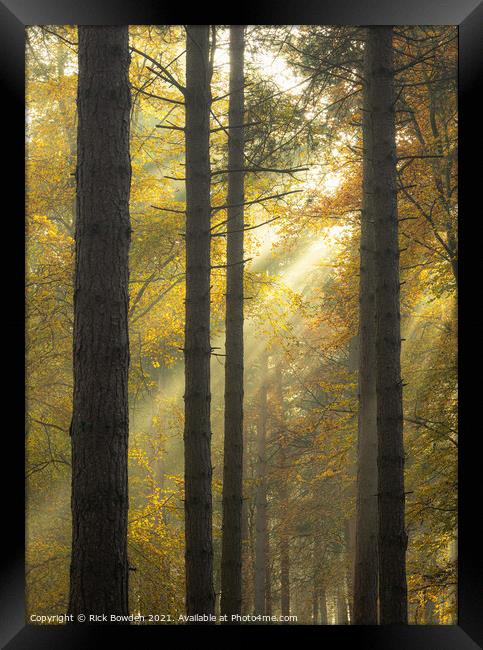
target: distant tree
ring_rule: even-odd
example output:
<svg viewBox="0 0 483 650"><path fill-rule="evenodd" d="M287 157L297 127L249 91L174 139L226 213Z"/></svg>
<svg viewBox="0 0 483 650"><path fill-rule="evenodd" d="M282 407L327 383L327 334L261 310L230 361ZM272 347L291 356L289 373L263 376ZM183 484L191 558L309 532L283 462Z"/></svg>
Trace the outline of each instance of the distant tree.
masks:
<svg viewBox="0 0 483 650"><path fill-rule="evenodd" d="M275 405L277 416L276 420L277 434L279 445L278 463L280 471L277 495L278 499L278 506L280 514L279 521L280 576L280 588L281 614L287 617L290 613L290 536L288 530L288 520L287 513L289 506L289 488L288 481L289 461L287 457L288 435L285 413L283 378L281 360L277 360L275 368L274 389L276 405Z"/></svg>
<svg viewBox="0 0 483 650"><path fill-rule="evenodd" d="M254 568L255 574L254 580L255 584L254 609L255 614L265 615L266 609L268 554L268 532L267 509L267 424L268 415L267 392L268 354L264 349L260 356L260 383L257 428L256 463L255 520L255 564Z"/></svg>

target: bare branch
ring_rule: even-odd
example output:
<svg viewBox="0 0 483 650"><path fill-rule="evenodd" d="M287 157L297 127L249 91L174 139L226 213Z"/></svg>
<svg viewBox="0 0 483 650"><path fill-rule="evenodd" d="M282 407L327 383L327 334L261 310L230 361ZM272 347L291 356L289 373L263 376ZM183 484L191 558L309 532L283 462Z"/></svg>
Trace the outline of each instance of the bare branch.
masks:
<svg viewBox="0 0 483 650"><path fill-rule="evenodd" d="M212 232L211 237L225 236L228 234L243 232L244 232L255 229L272 222L280 218L280 216L277 216L262 223L252 226L246 227L242 229L237 230L233 230L217 233L213 233Z"/></svg>
<svg viewBox="0 0 483 650"><path fill-rule="evenodd" d="M218 206L213 206L212 211L214 212L230 208L239 207L261 203L266 201L283 197L292 194L301 192L304 190L292 190L286 192L256 199L237 204L226 204ZM218 226L223 224L217 224ZM216 225L212 228L217 227Z"/></svg>
<svg viewBox="0 0 483 650"><path fill-rule="evenodd" d="M307 171L311 168L305 167L280 169L267 167L245 167L247 168L235 169L227 169L215 171L210 175L215 176L225 174L240 172L252 172L256 173L260 172L281 173L285 173L292 174L298 172Z"/></svg>
<svg viewBox="0 0 483 650"><path fill-rule="evenodd" d="M180 84L171 73L168 69L159 62L144 52L143 52L132 46L130 46L130 50L142 56L148 60L161 70L163 74L160 73L147 66L149 70L158 76L162 78L173 85L184 95L185 93L185 87Z"/></svg>
<svg viewBox="0 0 483 650"><path fill-rule="evenodd" d="M176 100L162 96L157 95L152 93L150 93L142 89L135 86L132 86L133 89L149 97L153 98L170 103L172 103L178 105L184 105L184 102L180 100Z"/></svg>

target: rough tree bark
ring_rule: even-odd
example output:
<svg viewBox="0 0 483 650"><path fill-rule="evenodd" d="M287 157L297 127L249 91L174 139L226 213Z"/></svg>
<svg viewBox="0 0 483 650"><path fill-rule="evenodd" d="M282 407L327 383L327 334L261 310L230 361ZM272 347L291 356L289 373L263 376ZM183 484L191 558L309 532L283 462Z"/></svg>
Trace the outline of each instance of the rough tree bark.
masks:
<svg viewBox="0 0 483 650"><path fill-rule="evenodd" d="M186 27L186 85L185 92L186 116L185 120L186 156L186 265L185 342L184 346L185 368L185 422L184 433L185 467L185 523L186 609L189 616L214 613L215 595L213 585L211 428L210 415L210 359L211 355L210 332L210 168L209 147L211 92L211 67L209 57L209 25L191 25Z"/></svg>
<svg viewBox="0 0 483 650"><path fill-rule="evenodd" d="M243 344L243 280L244 270L243 261L244 239L244 171L230 171L228 175L228 204L234 207L228 208L227 237L226 327L224 442L223 500L221 579L221 614L227 614L229 623L231 615L241 613L242 595L241 591L242 545L241 533L243 494L243 398L244 391ZM244 26L230 26L229 130L228 151L228 170L241 170L244 166Z"/></svg>
<svg viewBox="0 0 483 650"><path fill-rule="evenodd" d="M370 159L372 148L372 140L371 117L369 111L369 81L371 74L368 49L366 46L364 58L364 78L362 129L363 141L363 199L361 215L360 248L359 315L359 364L358 379L359 391L356 520L356 540L354 574L353 623L357 625L377 625L377 600L378 578L377 538L378 520L377 497L377 411L376 388L375 303L375 253L372 174L373 168Z"/></svg>
<svg viewBox="0 0 483 650"><path fill-rule="evenodd" d="M400 293L396 166L394 75L392 44L393 30L387 26L369 27L366 46L368 59L366 71L368 87L369 115L373 135L368 158L372 165L372 208L374 219L376 263L376 374L378 449L378 500L379 520L378 533L380 624L407 624L406 546L407 542L404 519L405 514L402 385L400 367Z"/></svg>
<svg viewBox="0 0 483 650"><path fill-rule="evenodd" d="M128 498L127 469L128 437L128 379L129 357L128 321L128 255L131 231L129 212L131 169L129 151L130 90L128 78L129 60L127 27L79 26L78 79L77 189L75 239L74 339L73 350L74 387L71 429L72 461L72 546L68 611L76 618L77 614L128 614L128 577L127 532Z"/></svg>
<svg viewBox="0 0 483 650"><path fill-rule="evenodd" d="M256 466L255 523L256 532L255 543L255 614L265 615L266 610L266 584L268 560L267 549L268 534L267 527L267 490L266 467L266 435L268 410L267 405L267 372L268 359L265 349L260 356L260 377L261 383L260 388L258 420L257 425L257 462Z"/></svg>

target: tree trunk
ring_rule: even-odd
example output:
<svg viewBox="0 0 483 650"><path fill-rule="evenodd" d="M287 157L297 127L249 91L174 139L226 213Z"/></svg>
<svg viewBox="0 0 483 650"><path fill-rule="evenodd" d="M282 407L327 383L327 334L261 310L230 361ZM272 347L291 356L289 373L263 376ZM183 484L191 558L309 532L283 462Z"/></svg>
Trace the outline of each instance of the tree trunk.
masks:
<svg viewBox="0 0 483 650"><path fill-rule="evenodd" d="M250 511L252 500L252 493L249 487L248 464L243 462L243 493L242 516L242 615L250 614L252 611L253 592L252 577L253 573L252 569L253 565L252 550L253 545L252 536L252 527L250 524ZM248 429L244 427L244 449L248 449L247 438Z"/></svg>
<svg viewBox="0 0 483 650"><path fill-rule="evenodd" d="M400 369L400 296L398 226L396 182L395 103L392 39L393 31L391 27L369 27L367 42L367 74L369 110L372 132L369 158L372 164L372 207L375 229L376 271L376 389L377 397L379 546L379 591L381 624L407 624L406 552L407 540L404 522L405 508L402 388Z"/></svg>
<svg viewBox="0 0 483 650"><path fill-rule="evenodd" d="M252 481L251 468L247 462L243 462L243 473L244 477L242 515L242 615L252 614L254 610L254 584L255 532L255 488ZM244 425L244 450L251 453L246 453L245 458L252 456L251 450L252 434L253 429Z"/></svg>
<svg viewBox="0 0 483 650"><path fill-rule="evenodd" d="M434 617L435 610L434 603L431 599L428 599L425 604L424 609L424 624L428 625L435 624Z"/></svg>
<svg viewBox="0 0 483 650"><path fill-rule="evenodd" d="M345 555L345 561L344 565L345 569L345 580L347 600L348 618L349 623L353 624L353 582L354 568L355 546L355 520L352 515L350 518L345 520L344 525Z"/></svg>
<svg viewBox="0 0 483 650"><path fill-rule="evenodd" d="M243 486L243 404L244 384L243 371L243 274L244 176L243 171L230 171L228 177L228 204L235 207L228 208L227 237L226 333L224 448L222 549L221 572L221 614L228 614L228 622L232 614L241 614L242 593L241 588L242 548L241 526L242 522ZM228 170L241 170L244 165L244 26L230 26L230 56Z"/></svg>
<svg viewBox="0 0 483 650"><path fill-rule="evenodd" d="M290 559L289 538L286 530L282 530L281 533L280 545L281 569L281 612L283 616L288 616L290 613ZM282 498L281 504L287 504L288 496L285 484L281 489L280 494L281 500Z"/></svg>
<svg viewBox="0 0 483 650"><path fill-rule="evenodd" d="M327 602L325 586L322 585L319 590L319 603L320 621L320 625L328 625L327 608Z"/></svg>
<svg viewBox="0 0 483 650"><path fill-rule="evenodd" d="M359 306L359 397L357 469L356 530L356 539L354 577L353 623L357 625L377 625L378 560L377 555L377 536L378 520L377 497L377 411L376 388L375 301L375 252L372 173L373 169L371 162L372 148L369 85L366 80L364 91L362 124L363 134L363 200L361 216ZM367 46L364 58L364 75L367 81L371 73Z"/></svg>
<svg viewBox="0 0 483 650"><path fill-rule="evenodd" d="M312 582L313 580L312 589L312 621L314 625L318 625L319 615L319 550L316 536L314 534L312 558Z"/></svg>
<svg viewBox="0 0 483 650"><path fill-rule="evenodd" d="M268 507L266 517L267 521L266 534L266 567L265 590L265 613L268 617L272 615L272 568L271 558L270 543L269 523L268 514ZM267 487L267 503L268 501L268 485Z"/></svg>
<svg viewBox="0 0 483 650"><path fill-rule="evenodd" d="M343 583L339 587L337 591L337 625L347 625L348 621L347 616L347 606L345 590L345 584Z"/></svg>
<svg viewBox="0 0 483 650"><path fill-rule="evenodd" d="M279 507L280 515L279 522L281 589L281 612L282 616L288 616L290 613L290 549L287 516L287 512L289 501L286 448L285 408L283 396L282 375L282 368L280 360L276 367L275 385L276 399L278 414L277 430L279 442L279 451L280 477L278 491Z"/></svg>
<svg viewBox="0 0 483 650"><path fill-rule="evenodd" d="M256 512L255 567L255 614L264 615L266 610L266 582L268 562L267 549L267 494L266 471L266 439L267 417L267 367L268 363L267 354L264 350L260 356L260 378L261 382L259 410L257 426L257 454L256 477L256 493L255 498Z"/></svg>
<svg viewBox="0 0 483 650"><path fill-rule="evenodd" d="M127 472L128 446L128 379L129 357L128 321L128 255L130 240L129 198L131 174L129 147L130 92L129 79L128 27L78 26L79 46L77 173L77 192L75 240L74 342L73 349L74 387L71 429L72 461L72 546L68 611L76 618L77 614L128 614L128 571L127 538L128 493Z"/></svg>
<svg viewBox="0 0 483 650"><path fill-rule="evenodd" d="M184 353L185 359L185 417L184 438L185 460L185 514L186 608L188 615L213 614L215 598L213 582L211 434L210 411L211 396L210 391L210 219L211 214L209 141L211 94L211 68L209 58L209 27L205 25L191 25L186 27L186 81L185 98L186 122L185 126L186 148L186 316Z"/></svg>

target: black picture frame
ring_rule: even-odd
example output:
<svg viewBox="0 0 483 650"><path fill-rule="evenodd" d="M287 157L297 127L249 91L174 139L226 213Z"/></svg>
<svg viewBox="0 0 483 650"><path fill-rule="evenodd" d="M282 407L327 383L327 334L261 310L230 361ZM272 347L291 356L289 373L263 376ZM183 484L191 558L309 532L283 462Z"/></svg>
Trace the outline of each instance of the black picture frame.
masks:
<svg viewBox="0 0 483 650"><path fill-rule="evenodd" d="M182 14L178 4L155 0L0 0L0 56L1 104L4 115L1 126L4 161L2 203L3 262L9 260L3 271L3 283L7 291L2 319L8 328L3 340L4 377L7 381L3 413L2 466L13 468L2 496L3 524L0 591L0 642L8 649L60 649L101 647L121 634L125 642L141 647L162 643L187 643L195 633L197 643L213 643L228 636L242 644L253 641L276 643L282 634L288 643L299 642L299 634L308 635L308 640L331 648L345 642L356 648L382 649L467 650L483 647L483 580L481 539L479 532L482 502L480 440L477 415L481 389L477 377L477 354L482 322L479 294L473 290L478 286L481 240L477 235L481 181L482 128L478 121L481 111L477 98L483 76L483 3L478 0L320 0L291 0L243 2L237 15L201 3ZM461 286L459 298L460 432L459 465L458 624L453 626L224 626L202 627L180 626L39 626L26 624L24 590L24 438L22 434L24 405L24 221L24 164L24 30L27 25L51 24L181 24L188 21L192 23L237 24L450 24L459 26L459 143ZM6 414L14 414L6 427Z"/></svg>

